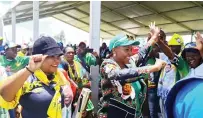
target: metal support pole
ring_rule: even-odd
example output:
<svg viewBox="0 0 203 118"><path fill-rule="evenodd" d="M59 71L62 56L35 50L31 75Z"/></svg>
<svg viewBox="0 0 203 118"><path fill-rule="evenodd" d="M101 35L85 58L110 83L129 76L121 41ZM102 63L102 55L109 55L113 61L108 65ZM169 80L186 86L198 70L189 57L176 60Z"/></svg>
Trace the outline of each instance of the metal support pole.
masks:
<svg viewBox="0 0 203 118"><path fill-rule="evenodd" d="M39 1L33 1L33 41L37 40L39 36Z"/></svg>
<svg viewBox="0 0 203 118"><path fill-rule="evenodd" d="M193 42L193 39L195 35L195 31L192 31L191 36L191 42Z"/></svg>
<svg viewBox="0 0 203 118"><path fill-rule="evenodd" d="M90 1L90 40L89 38L90 47L93 48L99 55L100 39L100 28L101 12L101 1ZM94 109L95 113L96 113L98 109L99 95L99 67L98 65L96 66L91 66L90 70L91 80L92 100L92 101L94 105Z"/></svg>
<svg viewBox="0 0 203 118"><path fill-rule="evenodd" d="M94 106L94 110L96 114L98 110L99 96L99 79L100 81L99 74L99 65L95 66L91 66L90 70L91 84L91 91L92 91L91 95L91 99Z"/></svg>
<svg viewBox="0 0 203 118"><path fill-rule="evenodd" d="M4 29L3 31L4 27L3 17L0 17L0 37L4 37Z"/></svg>
<svg viewBox="0 0 203 118"><path fill-rule="evenodd" d="M90 47L97 51L97 53L99 53L100 41L100 28L101 12L101 1L90 1L90 40L89 38Z"/></svg>
<svg viewBox="0 0 203 118"><path fill-rule="evenodd" d="M14 42L15 44L16 40L16 12L15 8L12 8L12 42Z"/></svg>

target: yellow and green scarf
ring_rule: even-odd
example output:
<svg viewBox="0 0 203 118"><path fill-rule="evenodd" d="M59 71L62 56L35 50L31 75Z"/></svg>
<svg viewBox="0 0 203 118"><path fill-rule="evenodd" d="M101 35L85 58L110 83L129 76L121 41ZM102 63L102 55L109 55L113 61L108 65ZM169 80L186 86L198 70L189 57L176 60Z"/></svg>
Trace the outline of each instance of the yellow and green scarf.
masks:
<svg viewBox="0 0 203 118"><path fill-rule="evenodd" d="M55 78L53 80L49 81L45 73L41 70L37 70L34 72L34 76L39 79L39 81L43 83L48 86L51 81L54 81L56 84L55 88L54 86L55 91L55 95L54 95L52 100L47 111L47 116L48 114L49 118L62 118L61 100L61 98L60 87L66 85L70 85L70 84L66 79L62 72L59 71L61 70L57 70L56 74L55 72ZM14 100L9 102L5 101L0 95L0 105L2 108L11 109L15 108L19 102L20 97L25 94L31 92L33 86L36 84L40 86L41 86L40 83L37 82L33 83L25 82L22 88L18 91ZM1 81L0 82L0 86L8 79L12 79L12 76L11 76Z"/></svg>
<svg viewBox="0 0 203 118"><path fill-rule="evenodd" d="M73 61L74 66L76 74L77 74L77 77L76 76L73 72L71 67L69 63L68 65L68 69L70 76L72 79L79 78L81 78L81 74L80 69L81 69L79 64L81 64L79 62L75 61Z"/></svg>
<svg viewBox="0 0 203 118"><path fill-rule="evenodd" d="M61 98L60 87L64 85L69 84L69 83L66 79L62 72L59 71L61 70L57 70L56 74L55 72L55 77L52 81L56 82L56 86L54 87L55 91L55 94L50 104L48 109L47 114L49 117L50 118L62 118L61 100ZM42 70L38 70L34 72L35 77L36 77L43 83L48 86L51 81L49 80L48 79L44 72Z"/></svg>

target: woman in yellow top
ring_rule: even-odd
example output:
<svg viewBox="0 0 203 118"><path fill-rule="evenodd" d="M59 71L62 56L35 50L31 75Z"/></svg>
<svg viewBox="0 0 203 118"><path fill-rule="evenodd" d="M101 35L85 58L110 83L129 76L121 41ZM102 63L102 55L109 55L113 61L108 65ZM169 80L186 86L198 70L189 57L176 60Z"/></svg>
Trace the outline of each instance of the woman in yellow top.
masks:
<svg viewBox="0 0 203 118"><path fill-rule="evenodd" d="M22 112L22 118L62 118L62 109L65 105L69 106L72 101L73 97L72 91L68 82L62 72L57 68L60 62L60 57L63 53L56 43L53 38L49 37L44 37L44 36L35 41L33 48L33 56L31 56L28 66L26 68L22 69L15 74L7 78L0 82L0 106L7 109L14 109L19 103L23 107Z"/></svg>

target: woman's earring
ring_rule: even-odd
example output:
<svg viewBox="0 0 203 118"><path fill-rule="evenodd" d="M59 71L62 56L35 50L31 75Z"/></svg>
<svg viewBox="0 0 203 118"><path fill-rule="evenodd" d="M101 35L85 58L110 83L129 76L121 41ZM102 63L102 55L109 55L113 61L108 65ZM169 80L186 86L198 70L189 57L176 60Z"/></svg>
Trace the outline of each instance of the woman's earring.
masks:
<svg viewBox="0 0 203 118"><path fill-rule="evenodd" d="M116 53L113 53L113 57L117 56L116 55Z"/></svg>

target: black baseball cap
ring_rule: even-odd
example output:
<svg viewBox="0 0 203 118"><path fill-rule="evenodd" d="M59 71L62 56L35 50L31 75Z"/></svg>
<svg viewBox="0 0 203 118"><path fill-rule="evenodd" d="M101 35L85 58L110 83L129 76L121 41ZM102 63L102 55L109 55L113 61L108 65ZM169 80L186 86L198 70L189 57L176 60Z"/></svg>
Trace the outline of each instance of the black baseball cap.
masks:
<svg viewBox="0 0 203 118"><path fill-rule="evenodd" d="M63 55L63 52L62 51L54 39L50 37L44 36L41 37L34 42L33 48L32 55L39 54L41 54L51 56L55 56L59 55L59 56Z"/></svg>

